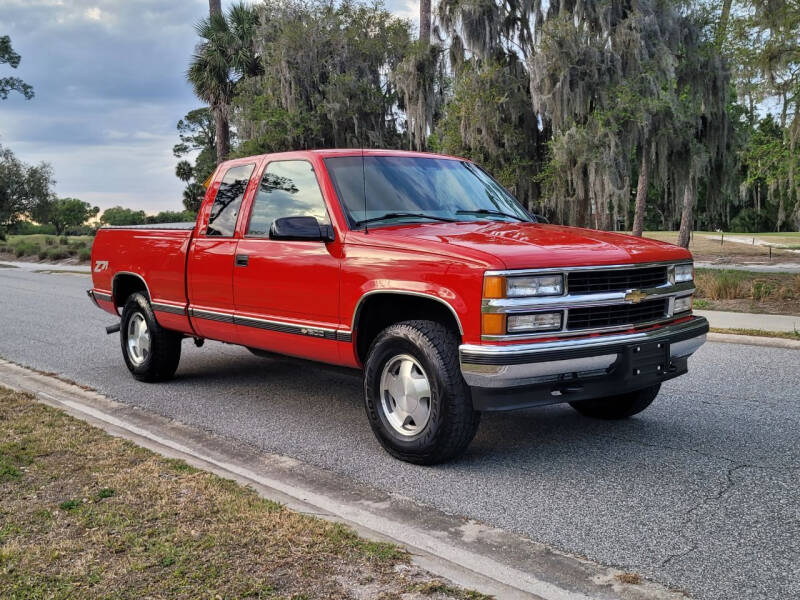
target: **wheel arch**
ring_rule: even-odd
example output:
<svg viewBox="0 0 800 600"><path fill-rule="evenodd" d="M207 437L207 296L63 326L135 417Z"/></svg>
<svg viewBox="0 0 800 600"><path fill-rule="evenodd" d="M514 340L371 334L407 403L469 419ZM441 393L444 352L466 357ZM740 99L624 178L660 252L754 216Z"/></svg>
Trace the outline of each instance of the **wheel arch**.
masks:
<svg viewBox="0 0 800 600"><path fill-rule="evenodd" d="M422 319L437 321L455 329L460 338L465 334L460 318L454 307L447 301L437 296L421 292L389 290L372 290L361 296L354 310L351 329L354 337L355 351L359 361L363 364L370 345L379 332L391 324L407 320Z"/></svg>
<svg viewBox="0 0 800 600"><path fill-rule="evenodd" d="M135 292L144 292L148 300L152 300L149 288L144 278L140 275L136 273L124 271L120 271L115 274L112 280L112 296L115 306L119 310L124 304L128 297Z"/></svg>

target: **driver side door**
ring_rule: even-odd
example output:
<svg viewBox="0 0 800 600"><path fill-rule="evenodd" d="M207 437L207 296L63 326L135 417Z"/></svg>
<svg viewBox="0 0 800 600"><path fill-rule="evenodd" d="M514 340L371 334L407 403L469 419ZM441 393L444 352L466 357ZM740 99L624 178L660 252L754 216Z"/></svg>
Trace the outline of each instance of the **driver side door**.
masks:
<svg viewBox="0 0 800 600"><path fill-rule="evenodd" d="M331 223L314 169L308 160L274 160L266 165L253 199L243 236L237 244L233 281L233 287L238 337L242 345L328 362L339 362L337 331L339 323L339 280L341 241L304 241L271 239L269 233L274 220L282 217L313 216L321 225Z"/></svg>

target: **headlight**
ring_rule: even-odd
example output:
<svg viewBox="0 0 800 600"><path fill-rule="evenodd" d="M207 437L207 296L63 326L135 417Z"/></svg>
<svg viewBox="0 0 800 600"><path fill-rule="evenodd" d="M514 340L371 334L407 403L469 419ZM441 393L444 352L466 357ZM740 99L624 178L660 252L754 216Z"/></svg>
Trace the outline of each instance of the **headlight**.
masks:
<svg viewBox="0 0 800 600"><path fill-rule="evenodd" d="M674 312L675 314L691 310L692 306L692 295L680 297L675 299L674 304Z"/></svg>
<svg viewBox="0 0 800 600"><path fill-rule="evenodd" d="M675 266L675 283L680 283L685 282L692 281L693 277L693 263L687 264L680 264Z"/></svg>
<svg viewBox="0 0 800 600"><path fill-rule="evenodd" d="M528 276L522 277L511 277L507 279L506 284L506 297L554 296L563 294L563 277L560 273L556 275Z"/></svg>
<svg viewBox="0 0 800 600"><path fill-rule="evenodd" d="M508 333L550 331L561 330L562 312L552 312L550 313L540 313L517 315L509 315L507 318L507 329Z"/></svg>

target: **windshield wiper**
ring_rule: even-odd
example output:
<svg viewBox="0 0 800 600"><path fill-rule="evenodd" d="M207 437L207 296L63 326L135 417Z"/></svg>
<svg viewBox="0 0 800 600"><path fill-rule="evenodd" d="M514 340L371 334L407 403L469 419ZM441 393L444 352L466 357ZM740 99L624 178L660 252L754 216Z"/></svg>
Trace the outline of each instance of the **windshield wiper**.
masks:
<svg viewBox="0 0 800 600"><path fill-rule="evenodd" d="M417 218L423 218L445 222L456 222L455 219L430 215L422 213L408 212L391 212L380 216L362 220L356 221L356 226L396 218L402 218L406 217Z"/></svg>
<svg viewBox="0 0 800 600"><path fill-rule="evenodd" d="M527 220L517 215L506 213L501 211L485 209L479 209L477 210L460 210L456 211L456 214L471 215L487 215L502 216L515 219L522 222L527 222Z"/></svg>

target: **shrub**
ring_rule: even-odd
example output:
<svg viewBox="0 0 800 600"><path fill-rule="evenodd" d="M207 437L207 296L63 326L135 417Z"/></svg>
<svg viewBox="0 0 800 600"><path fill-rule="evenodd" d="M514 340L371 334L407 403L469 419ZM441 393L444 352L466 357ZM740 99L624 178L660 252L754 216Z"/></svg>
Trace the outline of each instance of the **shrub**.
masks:
<svg viewBox="0 0 800 600"><path fill-rule="evenodd" d="M45 239L45 244L49 246L52 246L56 244L56 240L57 239L48 237L46 238Z"/></svg>
<svg viewBox="0 0 800 600"><path fill-rule="evenodd" d="M91 260L91 250L87 248L83 248L78 251L78 259L83 262L83 261L87 261Z"/></svg>
<svg viewBox="0 0 800 600"><path fill-rule="evenodd" d="M734 271L723 270L712 272L696 272L695 281L695 285L697 289L697 296L714 300L718 300L742 298L746 297L744 293L742 278L740 274Z"/></svg>
<svg viewBox="0 0 800 600"><path fill-rule="evenodd" d="M48 251L46 250L40 250L40 252L38 254L38 258L41 260L45 260L48 256Z"/></svg>
<svg viewBox="0 0 800 600"><path fill-rule="evenodd" d="M62 236L60 239L60 244L63 245L68 245L69 243L69 238L66 236Z"/></svg>
<svg viewBox="0 0 800 600"><path fill-rule="evenodd" d="M82 240L78 240L80 241L71 242L69 246L70 246L71 249L78 249L85 248L86 246L86 242Z"/></svg>
<svg viewBox="0 0 800 600"><path fill-rule="evenodd" d="M751 285L751 299L755 301L762 301L771 297L776 291L777 287L775 283L764 280L754 280Z"/></svg>
<svg viewBox="0 0 800 600"><path fill-rule="evenodd" d="M25 254L25 247L23 246L17 246L14 253L17 258L23 257Z"/></svg>
<svg viewBox="0 0 800 600"><path fill-rule="evenodd" d="M53 249L48 252L48 258L51 260L61 260L67 258L68 256L67 252L63 250L57 249Z"/></svg>

